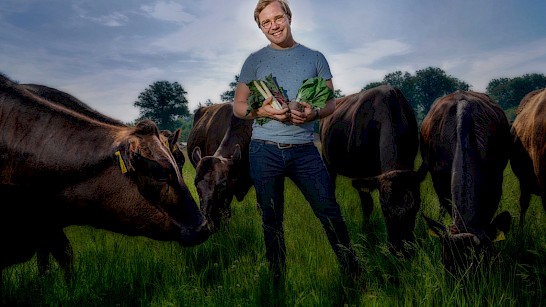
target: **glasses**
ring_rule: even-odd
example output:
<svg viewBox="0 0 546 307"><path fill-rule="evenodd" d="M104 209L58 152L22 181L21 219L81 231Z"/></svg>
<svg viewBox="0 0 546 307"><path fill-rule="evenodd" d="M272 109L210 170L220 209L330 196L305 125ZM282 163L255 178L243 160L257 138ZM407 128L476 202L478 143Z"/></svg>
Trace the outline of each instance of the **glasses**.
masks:
<svg viewBox="0 0 546 307"><path fill-rule="evenodd" d="M284 14L276 16L275 16L272 21L268 19L261 22L260 24L262 28L267 29L271 28L272 24L274 23L278 25L282 24L284 23L286 19L286 15Z"/></svg>

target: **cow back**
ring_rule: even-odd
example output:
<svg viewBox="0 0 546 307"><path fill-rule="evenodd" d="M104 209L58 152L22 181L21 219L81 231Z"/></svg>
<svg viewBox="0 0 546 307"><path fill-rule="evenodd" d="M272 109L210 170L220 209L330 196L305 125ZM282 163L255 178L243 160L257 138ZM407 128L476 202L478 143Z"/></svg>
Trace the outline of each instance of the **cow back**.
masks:
<svg viewBox="0 0 546 307"><path fill-rule="evenodd" d="M416 119L412 108L400 90L389 86L385 85L336 99L336 108L333 114L321 120L320 124L322 151L325 162L338 173L349 178L368 177L375 176L390 170L413 170L418 147L418 131Z"/></svg>

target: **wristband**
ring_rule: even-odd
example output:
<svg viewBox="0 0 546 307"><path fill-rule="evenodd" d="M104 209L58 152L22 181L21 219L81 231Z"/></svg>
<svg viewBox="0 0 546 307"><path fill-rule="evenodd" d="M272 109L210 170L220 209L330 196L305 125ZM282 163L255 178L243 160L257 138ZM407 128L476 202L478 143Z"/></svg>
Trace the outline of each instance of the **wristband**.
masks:
<svg viewBox="0 0 546 307"><path fill-rule="evenodd" d="M315 119L320 119L319 116L319 108L316 108L314 109L315 113Z"/></svg>

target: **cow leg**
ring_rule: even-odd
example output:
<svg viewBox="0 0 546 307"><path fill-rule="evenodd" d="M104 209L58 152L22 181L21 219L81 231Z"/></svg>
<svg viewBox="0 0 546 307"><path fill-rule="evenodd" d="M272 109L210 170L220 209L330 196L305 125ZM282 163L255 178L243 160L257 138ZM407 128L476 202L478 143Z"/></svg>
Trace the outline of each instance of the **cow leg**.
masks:
<svg viewBox="0 0 546 307"><path fill-rule="evenodd" d="M446 213L452 216L452 212L451 197L452 199L451 190L451 172L443 172L435 171L431 172L431 176L433 183L434 190L435 190L440 204L439 213L440 219L446 216Z"/></svg>
<svg viewBox="0 0 546 307"><path fill-rule="evenodd" d="M519 227L521 229L523 229L524 223L525 215L529 207L530 202L531 194L530 190L524 185L520 184L520 191L519 204L520 208Z"/></svg>
<svg viewBox="0 0 546 307"><path fill-rule="evenodd" d="M50 267L49 255L51 254L64 272L66 282L70 280L72 275L73 257L73 251L69 241L62 229L58 229L50 233L46 239L42 241L37 250L37 263L40 274L45 275L49 273Z"/></svg>
<svg viewBox="0 0 546 307"><path fill-rule="evenodd" d="M364 220L366 223L369 222L370 217L373 210L373 200L371 195L369 192L359 191L359 193Z"/></svg>
<svg viewBox="0 0 546 307"><path fill-rule="evenodd" d="M367 224L369 221L371 214L373 210L373 200L369 189L364 187L361 185L359 180L353 180L352 182L352 186L356 189L359 195L364 219L364 223Z"/></svg>
<svg viewBox="0 0 546 307"><path fill-rule="evenodd" d="M62 228L55 230L54 236L51 241L50 250L52 255L62 269L64 273L66 282L68 282L72 279L73 265L73 250L69 241Z"/></svg>

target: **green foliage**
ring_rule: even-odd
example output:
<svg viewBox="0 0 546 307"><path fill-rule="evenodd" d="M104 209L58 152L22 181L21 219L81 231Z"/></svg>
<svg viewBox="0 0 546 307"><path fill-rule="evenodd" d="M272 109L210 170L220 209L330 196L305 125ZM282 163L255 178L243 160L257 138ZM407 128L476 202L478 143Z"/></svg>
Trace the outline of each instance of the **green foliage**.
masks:
<svg viewBox="0 0 546 307"><path fill-rule="evenodd" d="M134 102L134 105L140 109L140 116L138 120L147 118L156 122L159 128L173 131L177 128L176 123L179 118L189 115L188 102L185 96L187 93L178 82L156 81L142 92L138 95L138 100Z"/></svg>
<svg viewBox="0 0 546 307"><path fill-rule="evenodd" d="M486 93L492 97L504 109L508 109L519 106L519 104L524 96L528 93L534 90L546 87L546 76L542 74L533 73L535 74L526 74L522 76L511 78L500 78L491 80L486 89Z"/></svg>
<svg viewBox="0 0 546 307"><path fill-rule="evenodd" d="M239 79L239 75L235 75L234 80L235 81L230 82L229 85L229 90L222 93L220 97L221 101L224 102L234 102L235 95L235 91L238 84Z"/></svg>

